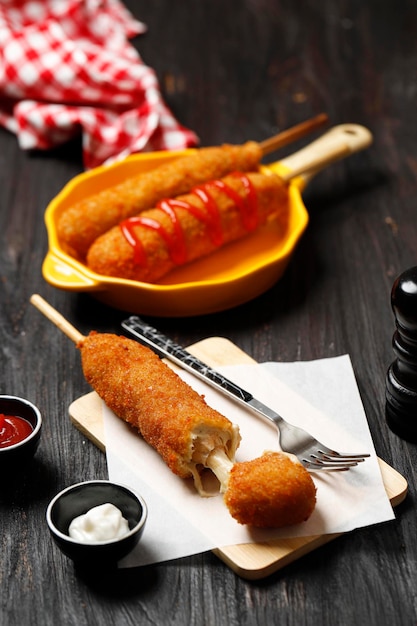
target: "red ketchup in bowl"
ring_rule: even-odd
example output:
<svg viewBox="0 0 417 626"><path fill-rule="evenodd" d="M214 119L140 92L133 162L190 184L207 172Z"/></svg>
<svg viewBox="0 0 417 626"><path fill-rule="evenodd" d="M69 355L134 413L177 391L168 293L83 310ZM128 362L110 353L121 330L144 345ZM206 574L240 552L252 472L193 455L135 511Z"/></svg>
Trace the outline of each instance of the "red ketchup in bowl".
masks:
<svg viewBox="0 0 417 626"><path fill-rule="evenodd" d="M32 433L33 429L32 425L24 418L14 415L7 415L0 413L0 448L4 448L12 446L24 440Z"/></svg>

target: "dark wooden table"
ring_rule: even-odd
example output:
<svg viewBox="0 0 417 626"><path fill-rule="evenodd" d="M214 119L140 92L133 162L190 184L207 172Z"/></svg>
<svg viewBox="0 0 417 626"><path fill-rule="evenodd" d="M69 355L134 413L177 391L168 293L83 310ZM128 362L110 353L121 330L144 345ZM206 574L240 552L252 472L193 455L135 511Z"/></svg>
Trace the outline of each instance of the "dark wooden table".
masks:
<svg viewBox="0 0 417 626"><path fill-rule="evenodd" d="M312 219L280 283L254 301L222 313L187 319L156 318L148 320L185 346L208 336L226 336L258 361L308 360L350 354L378 455L407 477L410 495L398 508L396 521L345 535L258 583L241 579L211 553L131 571L124 570L106 579L87 580L52 544L45 522L45 509L52 496L66 486L84 479L107 478L106 457L68 421L69 403L88 392L74 345L29 304L30 294L39 292L83 333L93 330L118 332L126 313L100 304L91 296L56 290L42 279L41 266L48 244L42 215L48 203L67 181L83 170L79 140L47 153L23 153L14 136L0 129L0 297L1 393L21 395L39 405L44 417L43 439L30 471L21 476L2 475L0 493L0 625L169 624L212 625L274 624L351 626L355 624L411 625L417 623L416 446L402 441L388 429L384 416L385 373L393 357L391 346L394 324L389 295L395 276L417 263L417 128L416 120L417 4L410 0L395 3L384 0L334 0L290 2L275 0L197 0L138 2L131 0L125 4L150 27L147 34L134 41L145 62L156 69L165 99L179 120L198 134L202 145L260 140L325 110L332 124L355 121L368 127L374 135L373 147L324 171L309 186L303 198Z"/></svg>

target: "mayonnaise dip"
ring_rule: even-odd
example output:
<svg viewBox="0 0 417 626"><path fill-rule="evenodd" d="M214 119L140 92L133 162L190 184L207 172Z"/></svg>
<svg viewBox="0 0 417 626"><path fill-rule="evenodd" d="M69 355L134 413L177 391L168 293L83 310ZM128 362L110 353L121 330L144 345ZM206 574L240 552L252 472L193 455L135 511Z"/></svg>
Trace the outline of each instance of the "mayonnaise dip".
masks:
<svg viewBox="0 0 417 626"><path fill-rule="evenodd" d="M69 537L85 543L92 543L111 540L122 537L129 532L129 528L127 520L123 517L121 512L117 507L110 503L106 503L92 508L84 514L73 519L69 527Z"/></svg>

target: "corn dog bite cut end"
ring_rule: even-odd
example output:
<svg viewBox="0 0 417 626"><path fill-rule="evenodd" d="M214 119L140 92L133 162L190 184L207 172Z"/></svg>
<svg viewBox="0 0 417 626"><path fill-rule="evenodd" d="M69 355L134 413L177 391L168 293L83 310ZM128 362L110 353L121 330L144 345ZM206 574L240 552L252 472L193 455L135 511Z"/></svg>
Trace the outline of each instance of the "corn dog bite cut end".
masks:
<svg viewBox="0 0 417 626"><path fill-rule="evenodd" d="M206 403L205 399L187 384L150 349L128 338L111 334L92 332L78 343L85 378L110 409L120 418L128 423L142 435L143 439L157 451L171 471L182 478L192 477L200 495L214 495L205 492L201 478L202 471L208 467L207 459L214 451L233 463L240 440L239 428Z"/></svg>
<svg viewBox="0 0 417 626"><path fill-rule="evenodd" d="M316 504L316 488L310 474L298 460L292 455L280 452L266 452L263 456L250 461L237 463L231 468L224 500L232 517L241 524L263 528L279 528L304 522L311 516Z"/></svg>

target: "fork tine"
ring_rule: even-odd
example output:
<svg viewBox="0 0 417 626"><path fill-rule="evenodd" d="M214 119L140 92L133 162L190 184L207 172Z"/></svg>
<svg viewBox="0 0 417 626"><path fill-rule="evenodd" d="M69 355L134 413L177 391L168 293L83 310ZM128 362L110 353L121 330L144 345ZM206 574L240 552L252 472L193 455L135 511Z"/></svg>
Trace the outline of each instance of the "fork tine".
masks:
<svg viewBox="0 0 417 626"><path fill-rule="evenodd" d="M301 462L306 468L312 471L316 470L321 471L325 470L326 472L335 471L346 471L358 464L354 462L352 463L340 462L342 463L334 463L336 462L328 463L324 462L318 459L315 460L313 459L310 460L302 458Z"/></svg>
<svg viewBox="0 0 417 626"><path fill-rule="evenodd" d="M321 464L325 466L331 466L342 465L347 467L351 467L355 466L359 463L364 461L364 459L341 459L333 458L318 454L313 453L308 456L313 462Z"/></svg>
<svg viewBox="0 0 417 626"><path fill-rule="evenodd" d="M325 446L318 442L316 449L305 450L305 454L301 456L301 461L305 467L311 470L344 471L356 466L370 456L368 453L362 454L340 453Z"/></svg>
<svg viewBox="0 0 417 626"><path fill-rule="evenodd" d="M357 453L350 453L338 452L320 444L317 450L317 454L320 454L321 458L328 460L354 460L358 462L362 462L366 458L370 457L370 453L365 453L361 454Z"/></svg>
<svg viewBox="0 0 417 626"><path fill-rule="evenodd" d="M369 457L369 453L361 453L339 452L326 446L316 439L308 432L285 421L283 417L275 415L275 419L272 419L275 423L279 432L279 440L281 449L296 455L306 468L313 470L317 470L338 471L345 470L355 467Z"/></svg>

